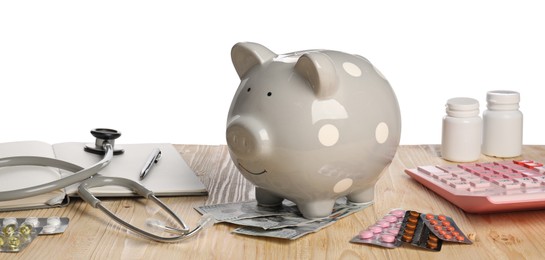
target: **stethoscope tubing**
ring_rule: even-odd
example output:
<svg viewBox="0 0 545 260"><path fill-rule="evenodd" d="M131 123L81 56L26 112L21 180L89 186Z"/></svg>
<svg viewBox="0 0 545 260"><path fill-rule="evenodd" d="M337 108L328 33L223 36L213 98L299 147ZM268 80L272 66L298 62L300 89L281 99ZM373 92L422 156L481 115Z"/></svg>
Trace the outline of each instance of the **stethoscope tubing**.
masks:
<svg viewBox="0 0 545 260"><path fill-rule="evenodd" d="M202 218L200 223L192 230L165 204L154 195L153 192L147 189L143 186L131 180L121 178L109 177L93 177L111 162L114 154L114 149L112 144L105 142L101 144L105 153L103 159L90 167L86 168L64 161L52 158L35 156L20 156L8 157L0 159L0 167L17 166L25 165L36 166L51 167L69 171L75 173L58 180L30 187L14 190L0 192L0 201L16 200L34 196L61 189L80 182L78 192L82 198L92 206L99 209L118 223L140 235L152 240L160 242L174 242L184 240L193 236L206 227L213 223L212 217L208 216ZM170 215L182 226L182 229L176 229L178 235L167 237L155 235L128 223L103 206L100 201L89 192L88 188L106 185L116 185L130 188L135 192L151 200L157 204Z"/></svg>
<svg viewBox="0 0 545 260"><path fill-rule="evenodd" d="M52 167L74 172L72 175L50 182L31 187L8 191L4 191L0 192L0 201L5 201L26 198L65 188L66 187L83 181L91 177L96 174L110 163L113 156L113 148L111 144L105 143L103 146L105 150L105 154L102 160L91 166L86 168L64 161L52 158L33 156L21 156L9 157L0 159L0 167L23 165L39 166Z"/></svg>

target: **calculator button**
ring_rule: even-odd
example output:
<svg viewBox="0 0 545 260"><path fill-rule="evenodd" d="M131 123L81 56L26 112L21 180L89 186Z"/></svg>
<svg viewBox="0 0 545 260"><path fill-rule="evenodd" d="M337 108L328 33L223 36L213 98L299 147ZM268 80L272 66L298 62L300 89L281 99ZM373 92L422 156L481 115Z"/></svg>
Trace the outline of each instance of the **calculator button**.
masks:
<svg viewBox="0 0 545 260"><path fill-rule="evenodd" d="M465 189L470 188L470 184L468 182L462 181L454 181L456 182L452 182L448 185L456 189Z"/></svg>
<svg viewBox="0 0 545 260"><path fill-rule="evenodd" d="M513 209L545 209L545 167L543 163L529 160L522 161L503 161L479 163L464 163L455 165L431 166L422 166L417 169L405 170L405 172L431 189L437 192L445 198L468 212L479 213L506 211Z"/></svg>
<svg viewBox="0 0 545 260"><path fill-rule="evenodd" d="M461 168L455 165L442 165L440 166L436 166L446 172L453 173L461 173L465 172L464 169Z"/></svg>
<svg viewBox="0 0 545 260"><path fill-rule="evenodd" d="M478 188L483 188L490 187L490 182L489 182L485 180L479 179L480 180L470 181L470 185L473 187Z"/></svg>
<svg viewBox="0 0 545 260"><path fill-rule="evenodd" d="M417 168L418 170L427 174L428 175L432 175L434 173L444 173L446 172L434 166L421 166Z"/></svg>
<svg viewBox="0 0 545 260"><path fill-rule="evenodd" d="M545 176L541 175L542 176L532 176L531 178L543 184L545 184Z"/></svg>

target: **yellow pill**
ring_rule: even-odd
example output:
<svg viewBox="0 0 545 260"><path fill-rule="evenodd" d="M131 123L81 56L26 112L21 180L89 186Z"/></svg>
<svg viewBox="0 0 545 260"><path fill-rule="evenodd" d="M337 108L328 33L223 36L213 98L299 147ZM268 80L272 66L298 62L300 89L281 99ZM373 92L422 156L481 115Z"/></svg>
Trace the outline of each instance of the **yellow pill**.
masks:
<svg viewBox="0 0 545 260"><path fill-rule="evenodd" d="M18 227L14 224L10 224L5 226L4 226L2 230L4 234L4 235L9 236L13 235L15 232L17 228Z"/></svg>
<svg viewBox="0 0 545 260"><path fill-rule="evenodd" d="M33 226L31 224L27 223L23 223L19 228L19 232L24 235L26 235L30 234L33 230Z"/></svg>
<svg viewBox="0 0 545 260"><path fill-rule="evenodd" d="M8 246L12 249L18 249L20 244L21 244L21 240L20 239L19 234L14 234L6 239L8 239Z"/></svg>

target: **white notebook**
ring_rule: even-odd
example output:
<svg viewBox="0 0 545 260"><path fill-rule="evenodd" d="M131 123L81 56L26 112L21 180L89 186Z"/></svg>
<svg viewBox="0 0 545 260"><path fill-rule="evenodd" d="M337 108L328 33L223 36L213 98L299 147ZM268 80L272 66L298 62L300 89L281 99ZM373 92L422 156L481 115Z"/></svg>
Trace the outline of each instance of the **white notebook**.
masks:
<svg viewBox="0 0 545 260"><path fill-rule="evenodd" d="M110 164L99 173L100 175L127 178L138 182L159 196L207 195L206 188L180 155L172 144L116 144L116 148L122 148L126 151L120 155L114 155ZM21 142L0 143L0 158L15 156L38 156L54 158L67 161L85 168L101 160L102 156L83 151L85 143L61 143L53 145L37 141L23 141ZM0 168L0 191L14 190L41 184L55 180L74 173L53 168L34 166L12 166ZM59 190L41 195L23 199L7 201L0 201L0 211L59 206L66 205L71 197L77 196L77 188L79 183ZM90 189L96 197L117 197L136 196L128 189L116 186L105 186ZM161 152L161 158L153 167L143 180L139 179L140 172L154 148L159 148Z"/></svg>

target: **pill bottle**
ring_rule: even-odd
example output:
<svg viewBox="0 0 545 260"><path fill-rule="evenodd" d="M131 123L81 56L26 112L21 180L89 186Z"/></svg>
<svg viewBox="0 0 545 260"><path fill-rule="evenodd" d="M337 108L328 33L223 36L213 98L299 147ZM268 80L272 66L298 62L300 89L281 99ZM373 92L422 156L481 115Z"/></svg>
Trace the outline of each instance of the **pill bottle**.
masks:
<svg viewBox="0 0 545 260"><path fill-rule="evenodd" d="M457 162L470 162L479 159L481 154L482 136L483 122L479 114L479 104L476 99L463 97L453 98L448 100L446 106L446 115L443 119L442 128L442 136L441 151L442 157L446 160Z"/></svg>
<svg viewBox="0 0 545 260"><path fill-rule="evenodd" d="M523 125L523 114L519 109L520 93L513 91L498 90L487 92L487 109L483 113L483 142L482 151L485 155L504 158L515 157L521 155L522 151Z"/></svg>

